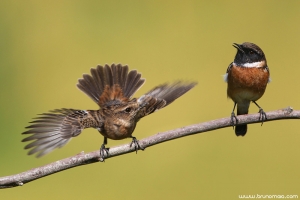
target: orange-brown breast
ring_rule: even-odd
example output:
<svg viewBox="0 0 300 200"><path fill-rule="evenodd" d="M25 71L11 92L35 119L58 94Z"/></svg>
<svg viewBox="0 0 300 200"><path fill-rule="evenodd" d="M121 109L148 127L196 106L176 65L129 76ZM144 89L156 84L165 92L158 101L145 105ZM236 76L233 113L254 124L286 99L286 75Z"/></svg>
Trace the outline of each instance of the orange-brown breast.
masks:
<svg viewBox="0 0 300 200"><path fill-rule="evenodd" d="M228 73L228 83L227 94L233 101L237 103L245 101L255 101L259 99L264 93L269 79L269 72L266 68L260 67L262 68L258 68L252 67L254 68L238 67L234 65L233 65L231 69Z"/></svg>
<svg viewBox="0 0 300 200"><path fill-rule="evenodd" d="M104 124L104 128L100 133L105 137L115 140L121 140L130 137L135 128L136 124L134 121L133 123L126 120L120 119L122 118L118 118L116 119L107 119L107 120Z"/></svg>

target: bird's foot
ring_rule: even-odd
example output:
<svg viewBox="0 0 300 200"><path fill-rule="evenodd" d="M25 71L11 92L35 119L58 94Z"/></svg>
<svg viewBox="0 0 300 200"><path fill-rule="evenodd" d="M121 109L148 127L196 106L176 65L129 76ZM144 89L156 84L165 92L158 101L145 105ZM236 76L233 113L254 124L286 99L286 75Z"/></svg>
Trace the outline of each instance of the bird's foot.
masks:
<svg viewBox="0 0 300 200"><path fill-rule="evenodd" d="M262 108L259 109L259 115L260 113L259 119L262 123L261 124L262 127L263 123L264 122L267 120L267 116L265 112L264 112Z"/></svg>
<svg viewBox="0 0 300 200"><path fill-rule="evenodd" d="M234 112L231 113L231 118L230 123L234 129L234 126L238 124L238 120Z"/></svg>
<svg viewBox="0 0 300 200"><path fill-rule="evenodd" d="M141 147L138 140L137 141L136 137L132 137L132 143L131 141L130 146L131 148L134 144L134 147L136 152L136 154L139 149L142 150L143 150L145 149Z"/></svg>
<svg viewBox="0 0 300 200"><path fill-rule="evenodd" d="M102 144L100 148L100 157L99 161L102 162L106 161L105 160L105 156L106 158L109 154L109 148L105 148L105 144Z"/></svg>

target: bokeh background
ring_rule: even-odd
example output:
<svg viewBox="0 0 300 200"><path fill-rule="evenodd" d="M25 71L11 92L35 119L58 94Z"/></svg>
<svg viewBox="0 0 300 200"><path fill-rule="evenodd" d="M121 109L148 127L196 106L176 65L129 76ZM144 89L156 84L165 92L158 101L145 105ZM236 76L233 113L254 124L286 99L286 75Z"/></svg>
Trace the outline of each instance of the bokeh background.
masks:
<svg viewBox="0 0 300 200"><path fill-rule="evenodd" d="M232 47L232 42L241 43L247 41L258 44L266 54L271 73L272 82L268 85L265 95L257 102L267 111L279 109L291 106L295 109L300 109L299 49L300 43L300 2L295 0L285 1L266 0L262 1L98 1L23 1L19 0L11 1L1 0L0 5L0 123L1 127L0 140L0 176L11 175L74 155L82 151L88 152L98 150L104 138L95 130L85 130L83 134L73 140L66 146L40 159L27 155L22 142L24 127L38 114L57 108L97 109L97 105L84 94L76 88L77 79L97 64L114 63L128 64L131 69L138 69L147 80L145 85L135 95L139 96L159 84L180 79L199 81L198 86L166 108L141 120L133 135L140 139L161 132L192 124L230 116L233 104L226 96L226 85L222 78L229 63L233 61L236 49ZM75 168L46 177L16 188L0 190L1 199L183 199L238 199L238 195L249 194L296 194L300 196L299 180L300 176L300 123L296 120L282 120L265 123L262 127L258 124L249 125L246 137L236 137L232 128L221 129L160 144L139 152L116 157L105 162ZM108 147L128 143L130 139L119 141L109 141ZM254 113L259 110L252 104L249 112Z"/></svg>

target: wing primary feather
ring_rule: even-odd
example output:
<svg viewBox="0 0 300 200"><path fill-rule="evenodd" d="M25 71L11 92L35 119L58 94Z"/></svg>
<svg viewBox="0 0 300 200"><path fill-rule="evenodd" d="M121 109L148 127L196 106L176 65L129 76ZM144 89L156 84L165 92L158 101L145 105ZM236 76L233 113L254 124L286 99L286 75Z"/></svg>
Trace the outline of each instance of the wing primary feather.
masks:
<svg viewBox="0 0 300 200"><path fill-rule="evenodd" d="M71 138L79 135L83 129L91 127L96 128L102 127L103 122L98 120L100 120L99 116L95 116L97 113L97 111L89 111L70 109L59 109L48 112L50 113L42 113L39 117L35 118L37 120L31 121L32 125L25 127L30 130L23 132L23 134L31 134L22 140L22 142L30 141L30 143L25 146L25 149L33 148L27 154L32 154L37 153L37 158L50 152L56 148L64 146Z"/></svg>
<svg viewBox="0 0 300 200"><path fill-rule="evenodd" d="M156 87L138 99L138 103L143 107L141 113L141 117L143 117L152 113L164 107L165 107L184 94L194 87L197 83L196 82L186 83L179 81L176 82L172 84L163 84L159 86Z"/></svg>
<svg viewBox="0 0 300 200"><path fill-rule="evenodd" d="M158 99L164 99L166 102L166 106L171 103L179 97L186 93L187 92L194 87L197 83L195 82L189 83L185 83L181 81L178 81L172 84L163 84L159 86L156 87L144 95L146 95L151 96Z"/></svg>

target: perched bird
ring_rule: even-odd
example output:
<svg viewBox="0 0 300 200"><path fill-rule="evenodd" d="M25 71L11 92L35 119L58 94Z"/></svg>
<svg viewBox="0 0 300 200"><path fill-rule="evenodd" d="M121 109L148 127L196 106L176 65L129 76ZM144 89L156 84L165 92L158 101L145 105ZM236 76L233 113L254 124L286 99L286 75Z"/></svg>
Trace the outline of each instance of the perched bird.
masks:
<svg viewBox="0 0 300 200"><path fill-rule="evenodd" d="M265 55L261 48L255 44L247 42L240 44L236 44L235 42L233 46L237 49L237 52L233 62L230 64L224 77L225 80L228 84L227 90L227 94L234 102L234 106L233 110L231 114L231 122L234 127L235 124L235 132L237 136L244 136L247 131L247 124L241 125L237 125L238 121L234 112L236 106L237 104L237 115L249 114L248 113L249 106L251 101L256 104L259 109L260 119L263 123L267 118L266 114L263 110L256 102L257 100L261 98L265 91L267 84L270 80L270 74Z"/></svg>
<svg viewBox="0 0 300 200"><path fill-rule="evenodd" d="M105 155L109 153L109 149L105 147L108 138L114 140L119 140L127 138L133 138L130 146L134 145L136 151L139 149L143 149L136 138L132 136L134 130L138 121L143 117L152 113L168 105L195 86L197 83L193 82L189 83L185 83L179 81L172 84L161 84L139 98L132 98L133 94L144 84L145 79L141 78L141 74L134 70L129 71L128 65L126 66L111 64L113 65L98 66L95 68L91 68L91 75L84 74L82 79L78 80L77 87L92 99L96 103L99 105L100 109L96 110L57 109L43 114L35 119L23 134L31 134L21 141L25 142L30 141L32 142L25 146L26 150L32 148L28 153L29 155L37 153L37 158L63 146L73 137L77 136L86 128L96 128L104 137L104 141L100 149L100 157L103 162Z"/></svg>

